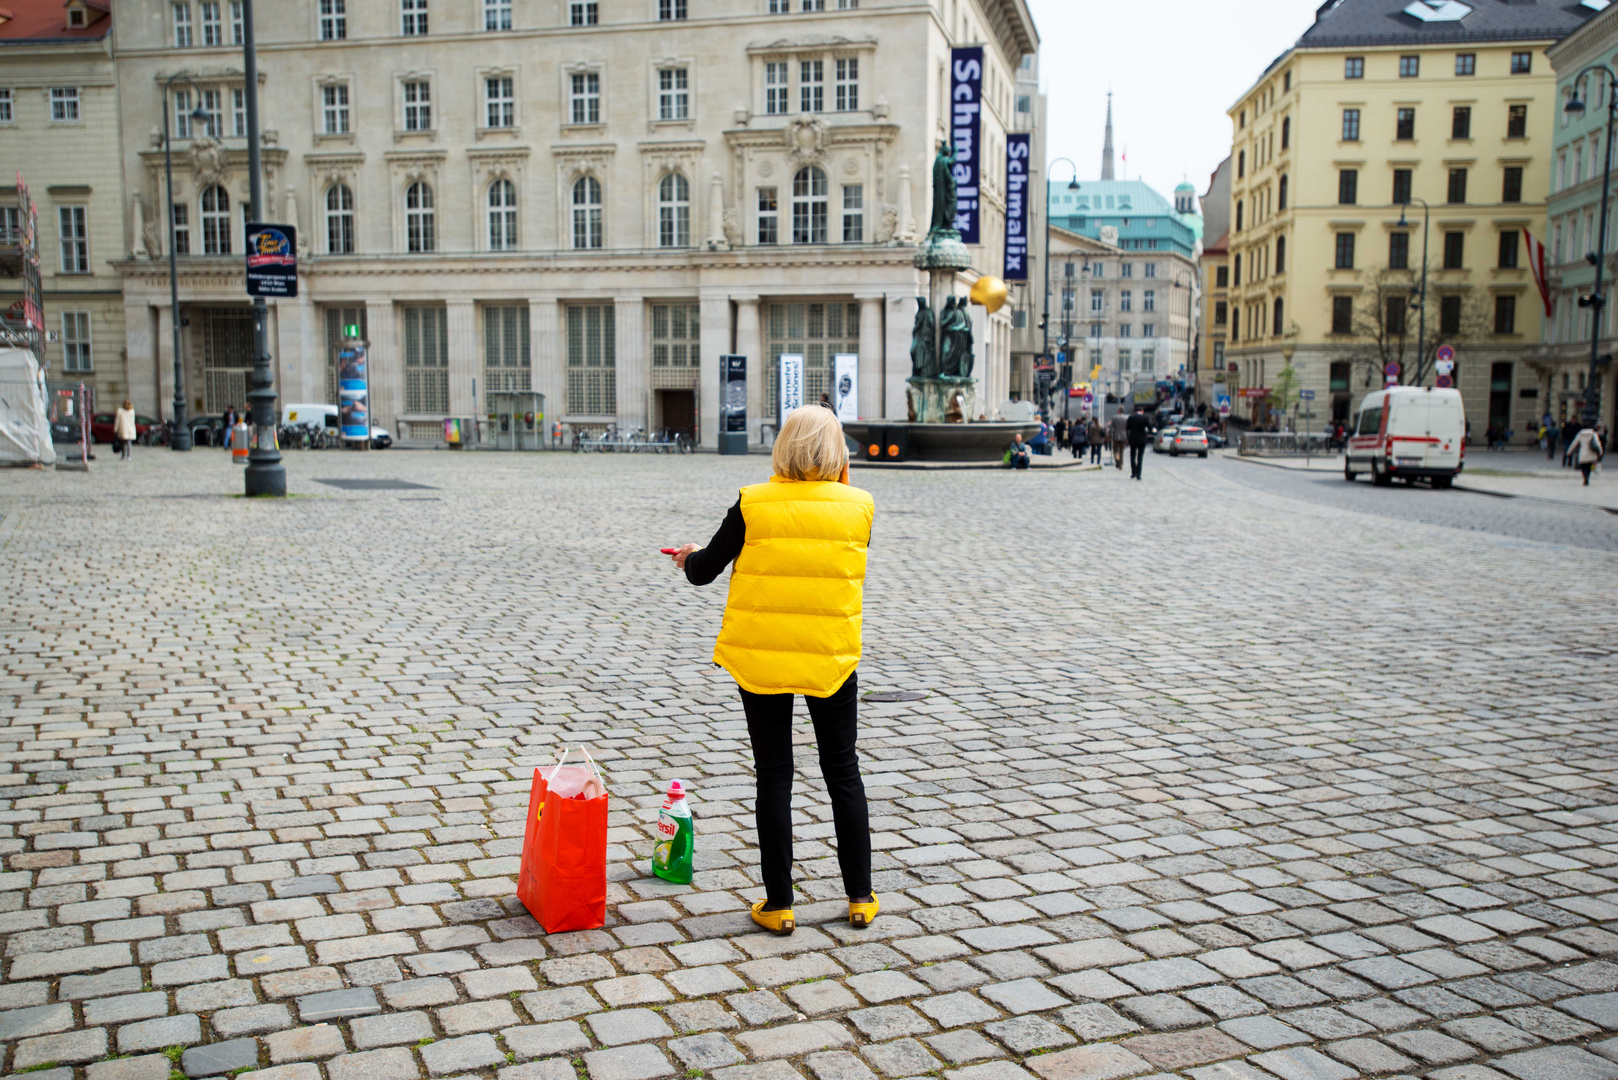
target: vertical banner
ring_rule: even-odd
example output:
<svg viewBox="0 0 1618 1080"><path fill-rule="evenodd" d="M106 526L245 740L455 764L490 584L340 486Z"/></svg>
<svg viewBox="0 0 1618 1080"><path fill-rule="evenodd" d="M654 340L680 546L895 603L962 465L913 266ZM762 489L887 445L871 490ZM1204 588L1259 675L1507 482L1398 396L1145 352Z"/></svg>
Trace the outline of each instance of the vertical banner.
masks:
<svg viewBox="0 0 1618 1080"><path fill-rule="evenodd" d="M959 232L963 243L970 245L979 243L980 222L979 203L981 109L983 47L952 48L950 83L950 130L954 153L953 175L956 185L955 229Z"/></svg>
<svg viewBox="0 0 1618 1080"><path fill-rule="evenodd" d="M790 413L803 405L803 356L799 354L781 354L778 358L778 383L779 391L778 430Z"/></svg>
<svg viewBox="0 0 1618 1080"><path fill-rule="evenodd" d="M1027 263L1029 211L1028 205L1029 157L1031 150L1031 133L1009 133L1007 137L1006 156L1006 215L1005 238L1002 279L1009 281L1028 281Z"/></svg>
<svg viewBox="0 0 1618 1080"><path fill-rule="evenodd" d="M745 435L747 430L747 386L746 357L742 355L728 354L720 357L721 365L721 432Z"/></svg>
<svg viewBox="0 0 1618 1080"><path fill-rule="evenodd" d="M366 441L370 439L370 425L368 409L368 367L367 342L351 338L345 340L338 353L339 379L339 406L341 435L344 439Z"/></svg>
<svg viewBox="0 0 1618 1080"><path fill-rule="evenodd" d="M854 354L833 354L833 380L832 401L835 412L840 422L858 420L858 356Z"/></svg>

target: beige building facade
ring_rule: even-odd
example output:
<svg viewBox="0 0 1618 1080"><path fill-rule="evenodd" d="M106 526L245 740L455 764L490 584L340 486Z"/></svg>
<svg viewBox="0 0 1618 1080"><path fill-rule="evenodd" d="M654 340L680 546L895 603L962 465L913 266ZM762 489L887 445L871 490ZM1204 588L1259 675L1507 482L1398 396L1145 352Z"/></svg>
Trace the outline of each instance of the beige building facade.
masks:
<svg viewBox="0 0 1618 1080"><path fill-rule="evenodd" d="M703 445L715 445L720 355L748 356L750 442L765 436L778 403L774 356L803 354L807 401L828 387L833 354L858 354L861 416L903 416L912 310L922 283L911 261L929 215L929 172L936 140L946 137L950 46L983 44L981 242L971 253L980 272L1000 273L1004 220L1005 133L1013 126L1015 72L1038 41L1022 0L939 0L935 6L862 0L288 0L259 10L258 36L266 200L263 217L299 228L300 297L271 303L270 340L281 402L333 401L335 351L349 325L371 342L372 418L406 441L436 442L446 417L482 417L489 390L530 389L545 393L547 420L582 428L699 429ZM177 72L194 79L211 119L202 131L182 126L173 141L187 406L207 414L241 402L252 357L240 248L247 188L241 57L228 3L129 0L120 6L116 53L123 98L123 180L144 228L128 227L119 263L133 387L143 409L172 397L161 109L177 118L198 102L162 87ZM984 401L1004 401L1008 382L1011 318L973 308Z"/></svg>

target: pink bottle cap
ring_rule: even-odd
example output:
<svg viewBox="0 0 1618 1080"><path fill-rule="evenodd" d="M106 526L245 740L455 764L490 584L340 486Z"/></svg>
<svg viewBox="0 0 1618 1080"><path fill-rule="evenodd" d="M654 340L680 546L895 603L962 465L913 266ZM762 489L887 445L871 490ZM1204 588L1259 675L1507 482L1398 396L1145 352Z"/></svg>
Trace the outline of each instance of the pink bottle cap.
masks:
<svg viewBox="0 0 1618 1080"><path fill-rule="evenodd" d="M668 798L672 800L680 799L685 797L685 792L681 780L675 779L671 781L668 793Z"/></svg>

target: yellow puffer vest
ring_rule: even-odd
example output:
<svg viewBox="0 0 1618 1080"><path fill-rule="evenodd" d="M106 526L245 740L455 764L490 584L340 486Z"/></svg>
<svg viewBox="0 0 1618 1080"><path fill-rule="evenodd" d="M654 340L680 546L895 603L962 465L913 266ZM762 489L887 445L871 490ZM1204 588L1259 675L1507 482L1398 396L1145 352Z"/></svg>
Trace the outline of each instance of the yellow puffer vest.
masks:
<svg viewBox="0 0 1618 1080"><path fill-rule="evenodd" d="M861 652L862 590L875 503L868 492L834 481L787 481L773 476L770 482L741 488L740 505L746 528L746 543L733 565L725 614L713 657L744 689L760 694L791 693L822 697L835 693L857 666Z"/></svg>

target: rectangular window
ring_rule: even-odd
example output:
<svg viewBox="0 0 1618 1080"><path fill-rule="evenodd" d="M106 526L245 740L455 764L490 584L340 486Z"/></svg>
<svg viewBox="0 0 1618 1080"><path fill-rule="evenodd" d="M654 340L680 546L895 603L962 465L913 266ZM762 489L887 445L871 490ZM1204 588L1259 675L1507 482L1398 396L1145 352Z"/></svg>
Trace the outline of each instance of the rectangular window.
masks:
<svg viewBox="0 0 1618 1080"><path fill-rule="evenodd" d="M484 308L485 388L491 392L531 390L531 357L530 312L527 304L488 306Z"/></svg>
<svg viewBox="0 0 1618 1080"><path fill-rule="evenodd" d="M1507 203L1520 203L1522 199L1523 168L1519 166L1508 166L1503 169L1502 202Z"/></svg>
<svg viewBox="0 0 1618 1080"><path fill-rule="evenodd" d="M443 414L449 409L446 311L443 307L420 306L404 306L399 309L403 343L405 374L405 412L416 414Z"/></svg>
<svg viewBox="0 0 1618 1080"><path fill-rule="evenodd" d="M1513 104L1508 106L1507 138L1526 138L1526 127L1527 104Z"/></svg>
<svg viewBox="0 0 1618 1080"><path fill-rule="evenodd" d="M659 0L659 20L664 21L683 20L687 18L687 0Z"/></svg>
<svg viewBox="0 0 1618 1080"><path fill-rule="evenodd" d="M1453 109L1452 116L1452 139L1470 139L1470 127L1471 109L1467 106L1458 106Z"/></svg>
<svg viewBox="0 0 1618 1080"><path fill-rule="evenodd" d="M242 45L244 41L243 19L244 15L243 6L243 0L229 0L231 15L231 45Z"/></svg>
<svg viewBox="0 0 1618 1080"><path fill-rule="evenodd" d="M586 73L575 73L570 76L570 122L574 124L600 124L600 74L593 72Z"/></svg>
<svg viewBox="0 0 1618 1080"><path fill-rule="evenodd" d="M1120 277L1123 279L1133 279L1134 264L1128 262L1124 262L1120 264Z"/></svg>
<svg viewBox="0 0 1618 1080"><path fill-rule="evenodd" d="M1364 57L1345 57L1344 79L1360 79L1364 77Z"/></svg>
<svg viewBox="0 0 1618 1080"><path fill-rule="evenodd" d="M789 111L789 63L785 61L772 61L765 64L765 111L767 115L783 115Z"/></svg>
<svg viewBox="0 0 1618 1080"><path fill-rule="evenodd" d="M0 88L0 123L12 123L14 118L12 89L7 88Z"/></svg>
<svg viewBox="0 0 1618 1080"><path fill-rule="evenodd" d="M1419 69L1420 57L1416 55L1402 55L1399 60L1399 78L1415 78L1419 76Z"/></svg>
<svg viewBox="0 0 1618 1080"><path fill-rule="evenodd" d="M1092 313L1101 313L1104 309L1104 291L1093 288L1090 293L1090 309Z"/></svg>
<svg viewBox="0 0 1618 1080"><path fill-rule="evenodd" d="M1416 110L1411 107L1402 107L1397 109L1396 116L1396 140L1406 141L1415 139L1414 131Z"/></svg>
<svg viewBox="0 0 1618 1080"><path fill-rule="evenodd" d="M843 243L863 243L863 185L844 185L842 189L843 197Z"/></svg>
<svg viewBox="0 0 1618 1080"><path fill-rule="evenodd" d="M1444 234L1444 242L1443 269L1464 269L1464 233L1457 231L1451 231Z"/></svg>
<svg viewBox="0 0 1618 1080"><path fill-rule="evenodd" d="M757 243L761 245L773 245L779 242L779 222L777 190L773 185L758 188L757 205Z"/></svg>
<svg viewBox="0 0 1618 1080"><path fill-rule="evenodd" d="M401 0L401 33L405 36L425 36L428 32L428 0Z"/></svg>
<svg viewBox="0 0 1618 1080"><path fill-rule="evenodd" d="M408 81L403 84L404 102L404 126L406 131L432 131L432 116L430 82L423 80L418 81Z"/></svg>
<svg viewBox="0 0 1618 1080"><path fill-rule="evenodd" d="M1143 264L1143 277L1148 278L1156 278L1157 274L1157 263L1148 262Z"/></svg>
<svg viewBox="0 0 1618 1080"><path fill-rule="evenodd" d="M842 112L855 111L859 109L859 90L858 86L859 62L857 58L848 58L835 60L835 100L836 110Z"/></svg>
<svg viewBox="0 0 1618 1080"><path fill-rule="evenodd" d="M202 107L207 116L206 133L210 138L220 138L224 132L222 112L222 96L220 91L215 89L204 89L202 93L201 101Z"/></svg>
<svg viewBox="0 0 1618 1080"><path fill-rule="evenodd" d="M190 91L183 89L175 89L174 94L174 138L192 138L192 130L191 113L193 108Z"/></svg>
<svg viewBox="0 0 1618 1080"><path fill-rule="evenodd" d="M245 138L247 134L247 126L245 100L245 91L241 88L233 88L231 91L232 135L239 138Z"/></svg>
<svg viewBox="0 0 1618 1080"><path fill-rule="evenodd" d="M1344 169L1339 171L1339 180L1338 201L1339 205L1354 205L1357 201L1357 169Z"/></svg>
<svg viewBox="0 0 1618 1080"><path fill-rule="evenodd" d="M821 59L800 62L800 112L820 112L824 110L824 63Z"/></svg>
<svg viewBox="0 0 1618 1080"><path fill-rule="evenodd" d="M1447 202L1451 204L1465 204L1467 196L1467 168L1451 168L1448 173L1447 194Z"/></svg>
<svg viewBox="0 0 1618 1080"><path fill-rule="evenodd" d="M1475 74L1476 68L1476 53L1457 53L1455 57L1455 76L1471 76Z"/></svg>
<svg viewBox="0 0 1618 1080"><path fill-rule="evenodd" d="M77 122L80 118L80 93L78 87L51 87L50 92L51 118L52 122Z"/></svg>
<svg viewBox="0 0 1618 1080"><path fill-rule="evenodd" d="M1342 122L1341 137L1342 141L1360 141L1360 109L1344 109L1342 115Z"/></svg>
<svg viewBox="0 0 1618 1080"><path fill-rule="evenodd" d="M58 207L61 272L67 274L89 274L88 239L86 216L87 210L84 206Z"/></svg>
<svg viewBox="0 0 1618 1080"><path fill-rule="evenodd" d="M191 251L189 240L189 206L184 203L174 203L172 209L173 236L172 241L174 251L176 255L189 255Z"/></svg>
<svg viewBox="0 0 1618 1080"><path fill-rule="evenodd" d="M599 9L598 0L571 0L570 7L570 26L593 26L599 23Z"/></svg>
<svg viewBox="0 0 1618 1080"><path fill-rule="evenodd" d="M1155 337L1155 324L1149 323L1145 323L1142 327L1142 337L1149 338Z"/></svg>
<svg viewBox="0 0 1618 1080"><path fill-rule="evenodd" d="M1214 321L1215 325L1220 326L1226 325L1228 318L1228 303L1225 301L1217 301L1215 304Z"/></svg>
<svg viewBox="0 0 1618 1080"><path fill-rule="evenodd" d="M1516 297L1511 295L1496 295L1495 300L1494 325L1494 332L1498 334L1508 334L1515 333L1515 311Z"/></svg>
<svg viewBox="0 0 1618 1080"><path fill-rule="evenodd" d="M1408 169L1393 169L1392 201L1396 206L1410 203L1412 191L1412 170Z"/></svg>
<svg viewBox="0 0 1618 1080"><path fill-rule="evenodd" d="M615 346L615 315L613 303L599 304L571 304L566 307L567 359L567 411L576 415L611 416L616 415Z"/></svg>
<svg viewBox="0 0 1618 1080"><path fill-rule="evenodd" d="M1215 288L1227 288L1229 284L1229 270L1228 266L1221 265L1216 267L1215 284Z"/></svg>
<svg viewBox="0 0 1618 1080"><path fill-rule="evenodd" d="M512 29L512 0L484 0L484 31L503 31Z"/></svg>
<svg viewBox="0 0 1618 1080"><path fill-rule="evenodd" d="M1518 230L1510 230L1499 233L1499 250L1498 267L1502 269L1514 269L1518 267L1519 236Z"/></svg>
<svg viewBox="0 0 1618 1080"><path fill-rule="evenodd" d="M1122 290L1119 295L1119 312L1130 312L1133 310L1132 305L1132 299L1133 295L1132 290Z"/></svg>
<svg viewBox="0 0 1618 1080"><path fill-rule="evenodd" d="M323 109L323 133L328 134L345 134L349 132L349 87L345 84L336 84L322 87Z"/></svg>
<svg viewBox="0 0 1618 1080"><path fill-rule="evenodd" d="M825 0L802 0L801 9L804 12L823 12L825 9Z"/></svg>
<svg viewBox="0 0 1618 1080"><path fill-rule="evenodd" d="M65 311L62 314L62 344L65 370L69 372L88 373L94 371L91 344L90 313Z"/></svg>
<svg viewBox="0 0 1618 1080"><path fill-rule="evenodd" d="M700 367L700 306L694 303L652 304L651 332L653 368L694 369Z"/></svg>
<svg viewBox="0 0 1618 1080"><path fill-rule="evenodd" d="M1409 268L1409 234L1402 232L1394 232L1389 234L1389 244L1388 265L1390 269L1404 270Z"/></svg>
<svg viewBox="0 0 1618 1080"><path fill-rule="evenodd" d="M790 13L790 0L768 0L768 13L773 14L783 14Z"/></svg>
<svg viewBox="0 0 1618 1080"><path fill-rule="evenodd" d="M689 118L688 71L684 68L667 68L658 70L659 86L659 120L683 120Z"/></svg>
<svg viewBox="0 0 1618 1080"><path fill-rule="evenodd" d="M1348 334L1352 332L1352 312L1353 298L1348 296L1332 296L1332 313L1331 334Z"/></svg>
<svg viewBox="0 0 1618 1080"><path fill-rule="evenodd" d="M1400 296L1391 296L1386 299L1385 312L1385 330L1388 335L1404 337L1407 330L1407 322L1406 318L1408 306L1406 297Z"/></svg>
<svg viewBox="0 0 1618 1080"><path fill-rule="evenodd" d="M486 126L490 128L512 128L515 123L514 79L509 76L494 76L485 78L486 108Z"/></svg>
<svg viewBox="0 0 1618 1080"><path fill-rule="evenodd" d="M321 40L346 40L346 0L320 0L319 11L319 31Z"/></svg>
<svg viewBox="0 0 1618 1080"><path fill-rule="evenodd" d="M1335 239L1335 269L1354 269L1355 237L1354 233L1338 233Z"/></svg>
<svg viewBox="0 0 1618 1080"><path fill-rule="evenodd" d="M1462 297L1456 295L1445 295L1440 298L1440 333L1448 335L1460 333L1461 328Z"/></svg>
<svg viewBox="0 0 1618 1080"><path fill-rule="evenodd" d="M205 48L225 45L220 5L218 0L203 0L200 6L202 37Z"/></svg>
<svg viewBox="0 0 1618 1080"><path fill-rule="evenodd" d="M1142 308L1143 313L1155 312L1155 290L1144 290Z"/></svg>
<svg viewBox="0 0 1618 1080"><path fill-rule="evenodd" d="M172 5L174 37L174 45L178 48L191 48L194 43L191 8L189 3L176 3Z"/></svg>
<svg viewBox="0 0 1618 1080"><path fill-rule="evenodd" d="M1531 73L1532 53L1527 51L1518 51L1511 54L1510 67L1510 73L1514 75Z"/></svg>

